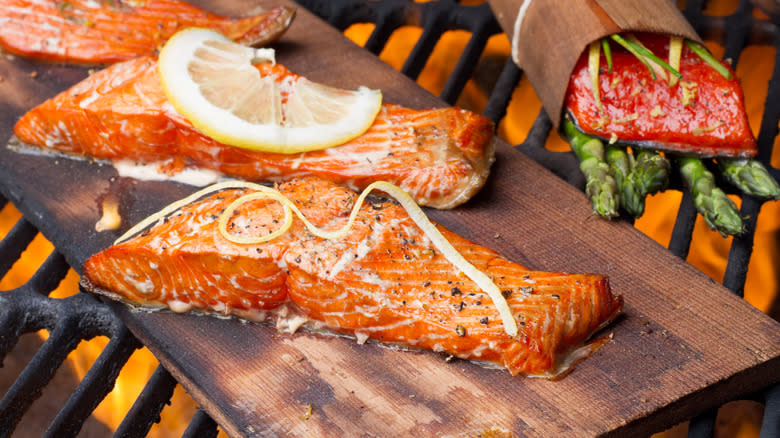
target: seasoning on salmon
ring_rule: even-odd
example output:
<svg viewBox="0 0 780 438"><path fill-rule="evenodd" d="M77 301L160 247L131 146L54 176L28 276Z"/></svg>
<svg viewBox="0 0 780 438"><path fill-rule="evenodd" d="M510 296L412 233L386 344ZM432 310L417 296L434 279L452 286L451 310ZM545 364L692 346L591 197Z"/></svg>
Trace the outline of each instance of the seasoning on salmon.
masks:
<svg viewBox="0 0 780 438"><path fill-rule="evenodd" d="M417 203L436 208L452 208L468 200L484 185L494 158L494 127L490 119L465 110L453 108L414 110L390 104L384 104L374 123L365 134L342 145L318 151L294 154L279 154L248 150L219 143L201 133L172 107L163 92L153 58L147 57L119 63L92 75L70 89L32 109L17 122L13 132L24 142L47 149L108 160L130 160L141 163L164 163L172 174L186 167L206 168L249 180L279 182L306 175L315 175L354 189L363 189L373 181L385 180L401 187L412 195ZM281 80L294 80L299 77L279 64L263 63L255 67L269 70Z"/></svg>
<svg viewBox="0 0 780 438"><path fill-rule="evenodd" d="M617 49L611 52L612 70L608 69L602 64L598 72L600 107L594 96L587 49L580 57L571 76L565 102L566 110L584 133L608 140L615 138L625 144L656 149L687 155L708 156L751 157L757 155L757 147L745 112L743 94L738 80L726 62L722 64L731 74L729 79L706 63L687 46L683 46L678 70L682 77L673 85L659 78L654 79L650 70L634 55L625 50ZM670 37L659 34L637 34L640 42L661 59L666 59L669 52Z"/></svg>
<svg viewBox="0 0 780 438"><path fill-rule="evenodd" d="M511 372L552 377L569 371L573 363L593 353L605 340L588 341L591 336L621 313L623 298L612 294L606 277L593 274L548 273L528 270L437 225L439 230L467 261L491 278L500 289L520 330L511 338L502 327L499 312L484 291L462 274L441 254L400 205L377 198L362 206L345 236L330 241L312 235L300 220L295 220L286 233L276 239L256 244L236 244L217 229L221 213L248 191L242 188L222 191L180 208L141 234L113 246L89 258L83 268L86 288L137 306L233 315L261 322L271 317L279 327L297 328L301 323L355 336L361 342L368 339L443 352L462 358L499 364ZM345 224L358 195L320 178L308 177L281 184L278 188L316 227L337 231ZM278 228L284 215L281 203L259 198L242 205L227 218L226 229L233 236L262 236Z"/></svg>
<svg viewBox="0 0 780 438"><path fill-rule="evenodd" d="M276 7L244 18L229 18L210 13L180 0L0 0L0 47L10 53L42 61L87 64L107 64L142 56L151 55L175 33L185 27L202 27L215 30L238 42L248 45L265 45L279 38L286 30L295 15L295 9L287 7Z"/></svg>

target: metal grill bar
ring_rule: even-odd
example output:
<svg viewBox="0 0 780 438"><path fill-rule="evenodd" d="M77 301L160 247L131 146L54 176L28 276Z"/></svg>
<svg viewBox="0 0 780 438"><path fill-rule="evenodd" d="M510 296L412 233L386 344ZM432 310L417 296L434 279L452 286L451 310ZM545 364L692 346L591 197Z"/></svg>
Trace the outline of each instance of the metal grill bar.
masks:
<svg viewBox="0 0 780 438"><path fill-rule="evenodd" d="M23 219L15 224L6 237L0 243L0 254L4 255L0 261L0 279L4 276L20 256L23 251L34 238L37 233L35 227Z"/></svg>
<svg viewBox="0 0 780 438"><path fill-rule="evenodd" d="M688 438L705 438L712 437L714 433L717 415L717 409L713 409L697 417L690 421L688 436Z"/></svg>
<svg viewBox="0 0 780 438"><path fill-rule="evenodd" d="M764 415L761 428L761 438L777 438L780 434L780 385L776 385L768 390L767 390L763 398L764 404Z"/></svg>
<svg viewBox="0 0 780 438"><path fill-rule="evenodd" d="M33 277L30 279L29 286L32 290L47 296L58 286L67 273L69 267L63 255L54 250L47 258Z"/></svg>
<svg viewBox="0 0 780 438"><path fill-rule="evenodd" d="M51 334L0 401L0 437L10 436L23 416L40 396L68 355L81 341L100 336L108 336L109 342L45 432L46 437L63 437L76 436L88 418L113 387L117 377L133 352L142 346L109 308L92 295L80 293L64 299L54 299L47 297L59 284L68 272L69 266L61 254L54 250L46 259L28 282L17 289L0 293L0 363L13 348L23 334L45 329ZM117 432L117 436L145 436L153 423L158 422L161 408L170 401L176 382L161 366L136 401ZM5 267L0 273L2 279L39 231L22 217L0 242L0 267ZM216 424L202 413L194 418L191 428L197 436L216 436Z"/></svg>
<svg viewBox="0 0 780 438"><path fill-rule="evenodd" d="M440 95L441 99L453 106L471 76L486 45L489 37L501 32L500 26L490 12L489 5L485 3L470 10L461 7L456 9L451 19L454 26L468 30L473 34L459 59L453 71L449 76ZM477 9L487 10L487 13Z"/></svg>
<svg viewBox="0 0 780 438"><path fill-rule="evenodd" d="M559 177L583 191L585 188L585 179L579 171L579 164L573 153L567 152L554 152L545 148L545 143L553 127L552 122L545 111L541 110L530 130L524 142L517 146L518 149L534 160L550 170Z"/></svg>
<svg viewBox="0 0 780 438"><path fill-rule="evenodd" d="M182 438L214 438L218 435L217 424L210 416L200 409L198 409L192 419L188 427L182 436Z"/></svg>
<svg viewBox="0 0 780 438"><path fill-rule="evenodd" d="M482 114L489 118L497 125L505 116L511 99L512 91L517 85L522 77L522 72L516 64L509 58L505 64L503 70L498 78L484 110Z"/></svg>
<svg viewBox="0 0 780 438"><path fill-rule="evenodd" d="M49 382L56 371L61 365L67 356L79 344L80 340L69 333L75 328L76 321L71 319L70 324L62 324L54 331L8 391L0 404L0 430L8 431L9 435L21 418L35 400L40 397L43 389Z"/></svg>
<svg viewBox="0 0 780 438"><path fill-rule="evenodd" d="M402 73L411 78L416 80L423 69L432 52L436 44L448 27L448 12L456 4L451 0L442 0L442 1L426 3L422 13L422 34L410 53L401 69Z"/></svg>
<svg viewBox="0 0 780 438"><path fill-rule="evenodd" d="M146 436L153 424L159 422L162 409L169 401L172 396L177 383L173 378L162 366L158 366L142 392L135 402L126 416L115 432L115 436L129 438Z"/></svg>
<svg viewBox="0 0 780 438"><path fill-rule="evenodd" d="M66 436L75 436L81 428L84 422L91 414L103 399L112 389L122 367L127 361L132 353L141 346L124 325L118 324L107 346L102 352L65 405L60 411L45 435L52 438Z"/></svg>
<svg viewBox="0 0 780 438"><path fill-rule="evenodd" d="M392 0L375 4L377 9L382 8L383 12L376 12L375 27L364 46L365 49L378 56L385 46L389 38L395 30L403 24L406 13L405 2L397 0Z"/></svg>
<svg viewBox="0 0 780 438"><path fill-rule="evenodd" d="M687 191L683 191L682 199L678 211L672 234L668 248L672 253L683 259L687 258L690 247L693 232L696 218L698 213L694 205L692 195Z"/></svg>

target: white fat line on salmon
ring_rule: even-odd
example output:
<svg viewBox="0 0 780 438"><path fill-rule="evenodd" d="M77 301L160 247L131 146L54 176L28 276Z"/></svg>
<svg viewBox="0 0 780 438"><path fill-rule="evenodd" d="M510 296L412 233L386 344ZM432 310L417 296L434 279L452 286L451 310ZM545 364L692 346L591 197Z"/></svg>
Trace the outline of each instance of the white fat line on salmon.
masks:
<svg viewBox="0 0 780 438"><path fill-rule="evenodd" d="M71 139L68 128L67 128L62 120L60 120L54 129L46 136L45 143L46 147L52 148L56 145L66 143L70 141Z"/></svg>
<svg viewBox="0 0 780 438"><path fill-rule="evenodd" d="M364 271L359 274L360 282L367 284L381 287L387 289L392 288L396 283L390 280L384 280L378 273L370 271Z"/></svg>
<svg viewBox="0 0 780 438"><path fill-rule="evenodd" d="M511 310L500 290L489 277L466 260L429 220L423 211L403 189L385 181L376 181L365 188L356 201L345 226L339 230L331 231L320 229L310 222L291 200L275 189L254 183L239 181L225 181L208 187L171 204L137 224L116 240L115 244L122 242L156 222L164 220L170 214L208 194L231 188L243 188L255 190L255 192L244 195L233 201L220 215L218 229L224 238L238 244L256 244L272 240L284 234L292 224L293 215L297 216L312 234L323 239L333 240L341 238L350 230L365 199L372 190L380 190L391 196L405 209L409 216L431 241L437 250L466 276L475 282L477 286L488 294L500 314L505 332L511 337L516 337L518 328ZM281 203L285 212L282 225L276 230L264 236L256 238L239 237L228 233L227 224L237 208L245 203L257 199L274 199Z"/></svg>
<svg viewBox="0 0 780 438"><path fill-rule="evenodd" d="M154 284L151 279L147 278L142 280L134 278L133 273L131 272L125 271L124 279L127 283L132 285L135 289L142 293L142 294L147 295L154 291Z"/></svg>
<svg viewBox="0 0 780 438"><path fill-rule="evenodd" d="M91 94L80 100L78 106L83 109L86 109L88 106L101 97L101 94L94 90ZM125 128L128 121L124 119L121 123L121 127L120 132L125 133Z"/></svg>
<svg viewBox="0 0 780 438"><path fill-rule="evenodd" d="M358 243L356 251L354 253L348 249L346 250L332 268L328 278L332 280L332 279L352 262L361 260L364 257L370 252L373 246L372 243L378 241L381 235L388 226L392 229L401 220L393 220L389 225L378 223L374 224L372 232Z"/></svg>
<svg viewBox="0 0 780 438"><path fill-rule="evenodd" d="M0 25L6 26L7 24L12 23L16 24L23 28L35 28L61 35L63 30L47 22L37 22L29 20L25 20L8 17L0 20ZM15 13L21 15L29 14L32 12L27 8L23 8L11 6L4 6L9 13ZM72 24L64 20L66 19L52 16L47 16L46 19L64 24ZM17 33L18 34L22 34L26 36L30 36L28 32Z"/></svg>
<svg viewBox="0 0 780 438"><path fill-rule="evenodd" d="M206 169L201 169L185 168L173 175L167 174L161 170L169 161L161 161L149 163L138 163L131 160L123 159L111 161L113 165L120 177L128 177L143 181L172 181L198 187L202 187L213 184L225 175L218 172Z"/></svg>
<svg viewBox="0 0 780 438"><path fill-rule="evenodd" d="M292 161L290 168L294 170L297 170L304 161L304 158L306 158L306 152L302 152L295 158Z"/></svg>
<svg viewBox="0 0 780 438"><path fill-rule="evenodd" d="M401 319L391 324L387 324L368 327L361 327L360 329L361 331L370 333L379 332L395 331L407 326L414 324L416 321L410 318L405 319ZM331 315L336 315L336 313L332 311Z"/></svg>

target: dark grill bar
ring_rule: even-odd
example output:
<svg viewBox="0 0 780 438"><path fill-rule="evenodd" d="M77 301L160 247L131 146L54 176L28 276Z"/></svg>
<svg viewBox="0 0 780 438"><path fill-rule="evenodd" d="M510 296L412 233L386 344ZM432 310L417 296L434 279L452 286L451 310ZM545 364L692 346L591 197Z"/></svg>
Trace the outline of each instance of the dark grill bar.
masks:
<svg viewBox="0 0 780 438"><path fill-rule="evenodd" d="M122 422L117 429L116 435L125 437L138 436L145 436L151 426L155 423L160 421L160 413L166 403L168 403L173 394L176 384L175 380L162 366L158 366L134 404Z"/></svg>
<svg viewBox="0 0 780 438"><path fill-rule="evenodd" d="M0 401L0 437L11 436L15 426L41 393L70 352L83 340L104 336L111 340L46 431L46 437L76 436L84 422L112 388L120 371L140 344L108 306L91 295L81 293L65 299L54 299L47 297L64 277L69 267L64 257L55 250L44 262L29 282L17 289L0 293L0 363L17 343L21 335L46 329L51 335ZM298 2L342 31L353 24L370 22L376 25L364 47L376 55L383 50L393 32L403 25L419 26L424 30L400 71L409 77L417 80L443 33L452 30L466 30L472 35L439 96L454 105L478 64L488 39L501 31L488 5L466 6L451 0L417 3L401 0L362 1L356 0L304 0ZM745 46L752 44L769 44L780 50L780 36L777 23L753 17L753 4L742 0L734 13L725 17L713 17L703 13L705 1L688 0L683 12L704 39L718 41L725 46L725 58L731 58L735 67ZM171 397L177 382L161 365L149 380L114 436L132 437L147 435ZM554 152L544 148L553 125L542 110L524 141L517 148L574 186L584 189L584 182L573 154ZM722 284L738 295L743 297L748 265L752 254L755 228L763 202L743 195L741 213L746 219L746 233L733 239ZM769 168L776 179L780 180L780 171L769 164L780 117L780 51L777 51L758 137L759 159ZM504 118L514 90L522 78L522 71L509 59L496 80L483 113L497 123ZM22 217L0 242L0 279L6 274L39 231ZM697 213L690 197L684 190L668 249L676 255L686 259L690 248ZM761 438L777 437L780 430L780 385L774 385L751 398L765 405ZM185 437L217 436L218 426L204 411L198 410L184 433ZM718 411L709 411L690 421L689 437L708 437L713 435ZM670 189L682 190L681 182L677 178ZM777 315L776 301L769 314ZM8 203L0 194L0 207Z"/></svg>

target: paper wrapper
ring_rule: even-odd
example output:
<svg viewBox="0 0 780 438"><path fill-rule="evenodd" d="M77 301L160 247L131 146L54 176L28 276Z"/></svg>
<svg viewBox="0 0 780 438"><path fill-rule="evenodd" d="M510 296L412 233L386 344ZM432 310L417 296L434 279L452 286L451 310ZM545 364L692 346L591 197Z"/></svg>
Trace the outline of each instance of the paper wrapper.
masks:
<svg viewBox="0 0 780 438"><path fill-rule="evenodd" d="M557 128L561 122L565 95L571 74L579 57L591 42L614 33L627 32L653 32L682 37L701 42L700 38L672 1L668 0L488 0L498 21L509 37L512 45L512 58L524 72L540 99L546 111Z"/></svg>

